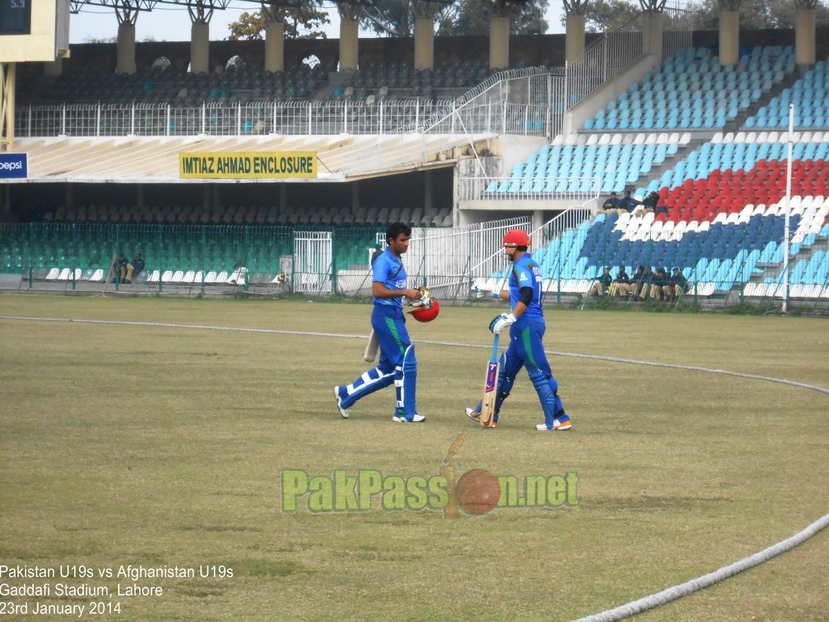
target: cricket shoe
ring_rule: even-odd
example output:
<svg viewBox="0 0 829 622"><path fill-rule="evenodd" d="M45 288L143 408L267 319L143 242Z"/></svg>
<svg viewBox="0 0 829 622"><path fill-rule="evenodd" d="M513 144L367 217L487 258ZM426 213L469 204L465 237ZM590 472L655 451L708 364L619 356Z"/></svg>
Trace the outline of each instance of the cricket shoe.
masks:
<svg viewBox="0 0 829 622"><path fill-rule="evenodd" d="M479 423L480 423L480 413L475 411L471 408L466 408L466 413L470 418ZM497 420L493 419L490 423L490 425L484 427L497 428Z"/></svg>
<svg viewBox="0 0 829 622"><path fill-rule="evenodd" d="M335 396L338 410L342 418L346 418L347 419L349 415L347 410L341 406L342 397L339 390L343 387L338 386L334 386L334 392Z"/></svg>
<svg viewBox="0 0 829 622"><path fill-rule="evenodd" d="M415 414L412 421L408 421L405 416L402 412L398 411L392 418L393 422L402 423L409 423L407 422L416 423L423 422L425 421L425 417L418 414Z"/></svg>
<svg viewBox="0 0 829 622"><path fill-rule="evenodd" d="M572 426L569 416L565 414L560 416L559 418L554 419L554 422L552 430L546 427L546 423L542 424L538 424L536 427L538 431L564 431L570 430Z"/></svg>

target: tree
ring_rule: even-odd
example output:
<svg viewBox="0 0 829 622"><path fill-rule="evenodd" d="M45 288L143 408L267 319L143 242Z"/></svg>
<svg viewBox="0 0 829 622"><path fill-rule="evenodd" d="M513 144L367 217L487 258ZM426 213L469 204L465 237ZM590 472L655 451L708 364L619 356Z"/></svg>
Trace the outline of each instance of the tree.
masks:
<svg viewBox="0 0 829 622"><path fill-rule="evenodd" d="M414 12L411 0L378 0L371 3L366 3L360 20L362 26L374 31L378 36L392 36L405 37L412 36L414 31Z"/></svg>
<svg viewBox="0 0 829 622"><path fill-rule="evenodd" d="M88 35L84 39L84 43L117 43L117 37L104 37L98 38Z"/></svg>
<svg viewBox="0 0 829 622"><path fill-rule="evenodd" d="M262 33L264 31L265 21L264 17L257 11L252 13L244 12L240 14L238 22L231 22L228 26L231 33L228 37L229 40L258 40L263 38Z"/></svg>
<svg viewBox="0 0 829 622"><path fill-rule="evenodd" d="M490 0L459 0L455 2L441 2L435 16L438 35L489 35L489 21L492 10ZM378 0L366 6L366 12L361 19L362 25L381 35L394 36L412 36L414 28L414 14L412 0ZM515 3L511 15L511 34L541 34L547 31L548 24L544 19L544 14L548 6L549 0L530 0L528 1Z"/></svg>
<svg viewBox="0 0 829 622"><path fill-rule="evenodd" d="M739 16L740 28L746 30L771 29L790 29L795 27L795 16L796 8L793 0L743 0L740 5ZM718 30L719 24L720 4L718 0L701 0L700 2L688 5L688 9L692 11L695 30ZM815 17L817 25L829 25L829 8L826 4L818 2L815 9Z"/></svg>
<svg viewBox="0 0 829 622"><path fill-rule="evenodd" d="M326 38L326 34L319 29L322 25L330 23L326 12L320 11L318 5L312 0L302 0L298 5L283 8L284 31L285 37L290 39L311 38ZM240 16L239 21L230 23L228 27L230 31L229 40L253 40L262 39L265 26L265 18L259 10L251 13L243 12Z"/></svg>
<svg viewBox="0 0 829 622"><path fill-rule="evenodd" d="M458 14L454 24L439 34L469 35L489 35L490 17L494 14L508 9L510 18L510 34L542 34L547 31L548 25L544 18L544 14L549 4L548 0L535 0L524 2L514 2L508 7L493 0L460 0L458 7Z"/></svg>
<svg viewBox="0 0 829 622"><path fill-rule="evenodd" d="M590 0L584 13L586 22L585 27L586 32L606 32L618 30L624 25L642 12L641 5L633 4L624 0ZM562 25L566 23L566 15L561 20Z"/></svg>

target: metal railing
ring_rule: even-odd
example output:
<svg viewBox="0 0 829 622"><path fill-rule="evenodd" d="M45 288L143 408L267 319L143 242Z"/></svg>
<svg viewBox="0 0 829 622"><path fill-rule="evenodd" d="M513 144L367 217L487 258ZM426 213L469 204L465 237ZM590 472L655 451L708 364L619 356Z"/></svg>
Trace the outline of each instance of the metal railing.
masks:
<svg viewBox="0 0 829 622"><path fill-rule="evenodd" d="M643 38L641 30L642 18L640 16L629 22L625 30L608 33L586 46L581 56L565 66L566 77L564 99L564 106L569 109L633 63L643 56ZM629 30L635 26L639 26L637 30Z"/></svg>
<svg viewBox="0 0 829 622"><path fill-rule="evenodd" d="M37 106L18 107L15 112L18 134L20 138L63 136L93 137L104 136L193 136L197 135L228 136L375 134L391 133L401 126L419 124L421 119L429 117L437 110L451 106L451 101L383 101L370 105L360 102L270 102L227 105L213 103L196 106L172 106L164 104L116 104Z"/></svg>
<svg viewBox="0 0 829 622"><path fill-rule="evenodd" d="M566 65L566 91L563 98L564 108L569 109L645 55L642 29L645 22L641 13L630 20L617 31L608 32L585 47L581 56ZM675 8L666 8L664 12L678 29L664 30L662 34L662 60L673 56L678 49L691 47L693 36L692 28L693 24L688 11Z"/></svg>
<svg viewBox="0 0 829 622"><path fill-rule="evenodd" d="M421 122L398 128L398 132L455 133L461 126L468 132L475 132L544 135L551 137L560 132L563 125L562 120L552 115L553 103L560 100L563 92L563 69L534 68L498 72L463 96L452 101L449 106L438 109L432 116L424 118Z"/></svg>
<svg viewBox="0 0 829 622"><path fill-rule="evenodd" d="M490 132L555 136L562 125L550 111L551 103L560 99L562 72L541 67L496 73L462 97L452 100L381 100L370 105L361 100L224 103L205 103L193 106L143 103L18 106L15 111L16 132L20 138L63 136L192 136L196 135L229 136L375 134L420 132L445 134Z"/></svg>
<svg viewBox="0 0 829 622"><path fill-rule="evenodd" d="M474 201L479 200L568 201L583 203L598 198L601 181L600 177L488 177L474 176L459 179L458 200Z"/></svg>
<svg viewBox="0 0 829 622"><path fill-rule="evenodd" d="M319 295L370 296L370 257L383 231L378 227L336 227L141 225L46 223L0 224L0 290L119 292L131 294L234 295L243 292L271 295L299 291ZM476 290L495 289L508 265L500 246L504 232L517 227L533 236L533 255L542 270L546 302L579 300L588 293L605 266L611 266L614 278L621 263L631 276L637 266L680 268L689 282L679 298L672 297L670 305L684 301L712 307L751 305L761 310L779 306L783 295L783 261L779 252L767 255L739 252L733 257L715 260L700 234L681 242L659 231L651 235L620 238L587 225L591 212L582 205L567 210L534 231L528 216L452 228L414 228L409 249L403 259L413 286L425 284L442 300L467 300L476 296ZM793 308L829 309L829 278L824 271L811 272L804 267L818 246L792 254L788 272L789 298ZM109 271L113 257L122 252L130 259L139 251L145 258L147 271L124 284L119 270ZM642 294L646 303L666 304L660 284L653 290L650 282ZM617 290L589 300L635 301L630 290ZM668 244L681 244L682 254L672 253L674 265L667 264Z"/></svg>
<svg viewBox="0 0 829 622"><path fill-rule="evenodd" d="M409 250L404 256L407 272L417 284L424 283L441 298L467 299L476 279L489 278L492 274L505 269L507 262L501 250L504 233L509 230L518 228L529 231L532 217L524 216L458 227L439 229L420 228L413 230Z"/></svg>

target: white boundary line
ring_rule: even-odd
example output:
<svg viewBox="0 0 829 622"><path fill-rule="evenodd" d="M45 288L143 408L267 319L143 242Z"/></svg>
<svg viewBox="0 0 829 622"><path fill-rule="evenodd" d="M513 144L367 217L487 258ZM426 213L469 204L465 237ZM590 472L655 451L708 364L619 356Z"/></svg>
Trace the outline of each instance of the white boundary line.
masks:
<svg viewBox="0 0 829 622"><path fill-rule="evenodd" d="M614 622L668 603L706 588L769 560L801 544L829 525L829 512L798 533L759 552L707 574L634 601L590 616L580 618L574 622ZM79 320L64 318L44 318L9 316L0 316L0 320L33 321L120 325L259 333L344 338L365 340L368 336L362 335L232 327L104 320ZM606 356L548 351L545 353L557 356L592 359L613 362L711 373L779 383L829 394L829 389L779 378L709 368L643 361ZM456 347L478 348L485 349L487 345L418 340L418 343Z"/></svg>
<svg viewBox="0 0 829 622"><path fill-rule="evenodd" d="M65 318L44 318L20 316L0 316L1 320L57 322L118 325L184 329L277 334L302 336L329 337L366 340L368 335L299 331L199 325L109 320L92 320ZM546 354L556 356L589 359L628 364L694 371L739 377L778 383L816 391L829 395L829 389L817 386L774 377L764 376L711 368L645 361L606 356L550 351L545 350ZM416 343L454 347L489 349L488 345L427 340L418 339Z"/></svg>

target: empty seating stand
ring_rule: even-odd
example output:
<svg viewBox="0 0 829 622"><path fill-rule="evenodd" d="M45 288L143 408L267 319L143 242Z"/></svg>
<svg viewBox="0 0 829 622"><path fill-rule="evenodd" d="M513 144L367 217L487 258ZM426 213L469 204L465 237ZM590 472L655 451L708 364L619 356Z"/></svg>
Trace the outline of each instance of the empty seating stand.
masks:
<svg viewBox="0 0 829 622"><path fill-rule="evenodd" d="M795 69L794 53L791 47L770 46L765 48L756 48L749 54L741 58L737 66L721 66L718 57L705 48L679 50L674 57L670 58L586 122L583 129L608 131L621 130L697 130L723 128L784 78L786 74Z"/></svg>

